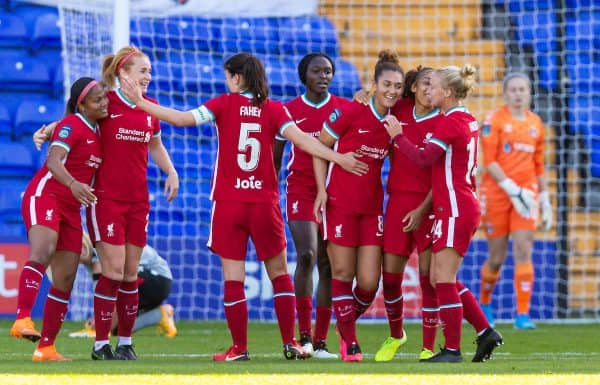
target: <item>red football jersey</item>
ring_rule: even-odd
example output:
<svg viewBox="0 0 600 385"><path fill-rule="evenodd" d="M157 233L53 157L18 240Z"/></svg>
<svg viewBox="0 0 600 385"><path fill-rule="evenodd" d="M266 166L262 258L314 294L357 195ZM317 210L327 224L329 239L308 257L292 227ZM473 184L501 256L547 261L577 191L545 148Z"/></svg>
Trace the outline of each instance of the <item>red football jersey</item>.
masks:
<svg viewBox="0 0 600 385"><path fill-rule="evenodd" d="M64 166L74 179L82 183L91 184L94 175L102 162L102 148L97 127L92 125L82 114L70 114L61 120L54 131L51 141L50 146L60 146L68 151L64 161ZM53 194L71 204L80 206L79 202L70 191L69 187L65 186L56 180L45 164L35 174L28 186L27 191L37 197L47 194Z"/></svg>
<svg viewBox="0 0 600 385"><path fill-rule="evenodd" d="M257 106L252 103L252 95L245 93L232 93L222 95L210 100L198 109L202 115L202 110L206 109L217 126L218 144L217 160L214 169L210 199L215 200L231 200L245 202L260 202L279 203L278 183L273 160L273 147L276 134L282 135L286 127L294 123L289 114L280 102L268 100L261 106Z"/></svg>
<svg viewBox="0 0 600 385"><path fill-rule="evenodd" d="M469 113L464 106L458 106L449 110L443 115L434 132L430 142L446 150L445 154L432 165L433 210L436 216L455 217L472 214L480 212L479 203L475 191L475 176L477 168L477 151L479 135L479 126L475 117Z"/></svg>
<svg viewBox="0 0 600 385"><path fill-rule="evenodd" d="M399 150L397 144L394 144L391 149L390 160L391 165L387 183L387 192L419 192L428 193L431 188L431 167L419 167L403 153ZM403 123L403 134L407 139L418 147L422 149L430 139L435 128L441 118L440 110L436 108L428 114L421 116L416 115L414 98L406 98L397 102L392 109L392 113L399 121Z"/></svg>
<svg viewBox="0 0 600 385"><path fill-rule="evenodd" d="M325 99L316 104L307 99L305 95L300 96L284 104L295 121L296 125L303 131L314 137L318 137L320 133L323 123L334 109L350 103L348 100L328 93ZM313 200L316 195L316 185L312 157L313 156L298 148L292 142L290 158L287 167L289 173L286 180L287 184L287 193Z"/></svg>
<svg viewBox="0 0 600 385"><path fill-rule="evenodd" d="M340 108L336 108L324 123L323 128L337 140L335 150L340 153L355 152L362 154L361 160L369 165L369 169L366 175L358 176L348 172L336 164L330 164L327 180L328 203L345 209L351 213L373 215L380 215L383 207L383 189L381 179L381 171L384 159L387 155L390 143L390 138L384 126L384 116L377 114L372 99L367 106L354 101Z"/></svg>
<svg viewBox="0 0 600 385"><path fill-rule="evenodd" d="M104 119L100 121L100 131L105 159L96 176L95 187L97 196L120 201L133 201L148 200L147 170L149 143L152 137L160 136L160 121L148 113L138 108L117 89L107 93L109 115ZM155 99L144 97L155 104Z"/></svg>

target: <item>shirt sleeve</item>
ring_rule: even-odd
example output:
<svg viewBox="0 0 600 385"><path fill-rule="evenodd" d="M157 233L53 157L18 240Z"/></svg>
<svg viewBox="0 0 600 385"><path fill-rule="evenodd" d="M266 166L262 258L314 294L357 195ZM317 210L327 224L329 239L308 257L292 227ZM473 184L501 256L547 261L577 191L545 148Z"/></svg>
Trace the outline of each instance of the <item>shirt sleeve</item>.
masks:
<svg viewBox="0 0 600 385"><path fill-rule="evenodd" d="M273 122L275 127L277 127L276 136L280 136L283 137L283 134L286 128L294 124L293 120L287 108L280 103L271 101L273 106L270 108L271 116Z"/></svg>
<svg viewBox="0 0 600 385"><path fill-rule="evenodd" d="M326 130L331 136L337 140L348 130L351 125L351 120L352 116L351 109L351 104L347 104L342 107L335 108L330 114L323 124L322 128Z"/></svg>
<svg viewBox="0 0 600 385"><path fill-rule="evenodd" d="M490 113L484 122L481 133L480 140L483 157L483 167L497 161L498 151L498 145L500 140L501 124L499 124L498 119L495 119L494 113Z"/></svg>
<svg viewBox="0 0 600 385"><path fill-rule="evenodd" d="M60 122L58 126L54 131L50 145L51 146L58 146L64 148L68 153L73 146L77 143L79 136L77 132L74 128L72 124L68 124Z"/></svg>
<svg viewBox="0 0 600 385"><path fill-rule="evenodd" d="M431 141L422 149L420 149L415 145L404 135L398 135L393 139L398 147L399 151L410 159L420 167L424 168L430 166L446 152L447 146L443 146L438 143Z"/></svg>
<svg viewBox="0 0 600 385"><path fill-rule="evenodd" d="M198 107L192 111L196 124L196 125L200 125L207 122L212 121L216 121L216 117L220 115L224 108L226 94L223 94L206 102L206 103Z"/></svg>

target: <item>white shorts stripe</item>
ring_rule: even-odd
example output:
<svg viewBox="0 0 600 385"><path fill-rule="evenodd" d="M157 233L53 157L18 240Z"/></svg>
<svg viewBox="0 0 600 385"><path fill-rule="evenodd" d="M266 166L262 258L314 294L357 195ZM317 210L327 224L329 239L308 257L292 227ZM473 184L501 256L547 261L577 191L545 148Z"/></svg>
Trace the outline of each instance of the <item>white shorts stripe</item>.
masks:
<svg viewBox="0 0 600 385"><path fill-rule="evenodd" d="M91 210L91 218L92 226L94 231L95 237L94 241L97 242L101 241L100 233L96 215L96 205L92 203Z"/></svg>
<svg viewBox="0 0 600 385"><path fill-rule="evenodd" d="M211 216L210 221L209 234L207 243L207 247L209 247L209 249L212 245L213 226L214 216L216 205L216 201L212 201Z"/></svg>
<svg viewBox="0 0 600 385"><path fill-rule="evenodd" d="M29 209L30 215L31 225L37 225L37 218L35 206L35 196L31 196L30 199Z"/></svg>
<svg viewBox="0 0 600 385"><path fill-rule="evenodd" d="M453 217L449 217L451 218L448 218L447 241L446 246L450 248L454 248L454 243L455 223L455 218Z"/></svg>

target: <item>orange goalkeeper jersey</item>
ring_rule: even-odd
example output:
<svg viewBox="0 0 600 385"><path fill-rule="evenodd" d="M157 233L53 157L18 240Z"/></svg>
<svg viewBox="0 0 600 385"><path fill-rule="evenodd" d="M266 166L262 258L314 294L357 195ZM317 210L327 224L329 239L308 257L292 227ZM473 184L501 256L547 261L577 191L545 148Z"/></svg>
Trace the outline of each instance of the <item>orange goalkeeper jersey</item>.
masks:
<svg viewBox="0 0 600 385"><path fill-rule="evenodd" d="M490 163L497 162L507 176L515 181L520 186L532 186L537 184L537 177L543 174L544 164L544 136L545 132L543 123L540 116L527 110L525 120L518 120L512 117L506 105L489 114L484 122L480 137L481 141L480 147L482 152L483 165L487 167ZM488 191L500 188L491 175L487 172L483 174L482 184Z"/></svg>

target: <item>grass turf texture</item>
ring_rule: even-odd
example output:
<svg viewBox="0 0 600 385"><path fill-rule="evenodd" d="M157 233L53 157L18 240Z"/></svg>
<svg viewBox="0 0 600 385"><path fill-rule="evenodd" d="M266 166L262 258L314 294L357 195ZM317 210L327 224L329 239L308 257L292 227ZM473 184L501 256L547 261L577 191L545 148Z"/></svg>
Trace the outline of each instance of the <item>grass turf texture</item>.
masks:
<svg viewBox="0 0 600 385"><path fill-rule="evenodd" d="M358 334L365 357L362 363L344 363L338 360L326 360L286 361L283 356L278 328L275 324L251 323L249 330L249 347L251 362L218 363L211 361L212 353L226 349L231 342L224 322L178 322L179 336L173 339L157 336L155 330L151 328L140 331L134 337L134 345L140 359L134 362L95 362L90 359L92 340L67 338L68 332L80 329L83 324L67 322L57 341L57 350L75 361L64 363L32 363L31 358L35 345L28 341L18 340L8 336L10 321L3 319L0 323L0 376L2 384L50 385L55 384L165 384L280 384L288 382L319 384L442 384L480 385L495 384L600 384L600 353L597 349L598 325L555 325L539 324L536 330L520 331L512 329L512 325L499 325L498 330L504 335L505 345L497 349L491 361L483 363L470 363L475 347L475 335L470 327L465 326L463 331L462 350L465 362L460 364L426 364L417 362L421 338L419 324L409 324L405 326L408 336L408 343L401 348L393 361L386 363L373 362L373 356L388 333L387 325L359 324ZM330 351L337 351L337 342L333 330L329 334Z"/></svg>

